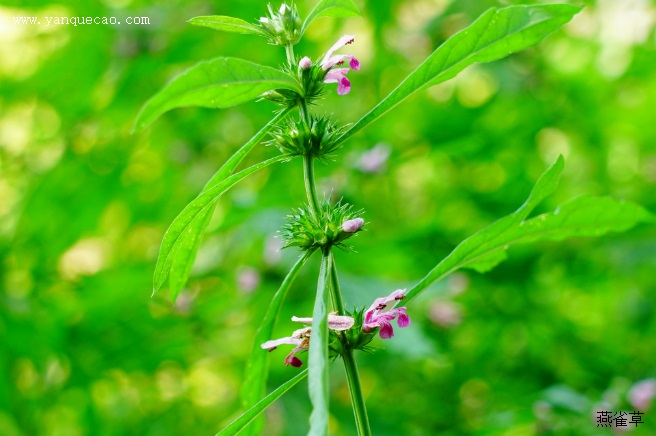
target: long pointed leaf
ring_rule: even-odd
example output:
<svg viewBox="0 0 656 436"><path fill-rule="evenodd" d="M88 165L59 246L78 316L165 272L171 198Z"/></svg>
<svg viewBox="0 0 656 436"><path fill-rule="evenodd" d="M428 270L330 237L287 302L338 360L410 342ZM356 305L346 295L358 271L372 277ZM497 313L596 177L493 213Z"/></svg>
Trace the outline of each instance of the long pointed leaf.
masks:
<svg viewBox="0 0 656 436"><path fill-rule="evenodd" d="M322 17L341 17L360 16L361 14L358 8L352 0L322 0L314 8L307 17L303 24L301 32L301 36L304 34L310 24L315 20Z"/></svg>
<svg viewBox="0 0 656 436"><path fill-rule="evenodd" d="M499 220L463 241L416 285L407 294L406 302L410 301L430 284L461 268L467 267L483 272L491 269L506 258L506 251L511 244L544 240L558 240L570 237L597 236L610 232L624 231L641 222L654 221L654 216L638 205L627 202L620 202L610 198L583 196L566 203L553 212L541 215L527 220L525 219L537 204L554 190L559 175L562 170L562 157L541 177L523 206L514 213Z"/></svg>
<svg viewBox="0 0 656 436"><path fill-rule="evenodd" d="M470 26L454 35L438 48L393 90L390 94L354 125L340 138L340 142L345 140L386 113L416 92L445 81L454 77L467 66L479 62L490 62L535 45L548 35L569 21L581 8L564 4L549 4L530 6L512 6L500 9L490 9L481 16Z"/></svg>
<svg viewBox="0 0 656 436"><path fill-rule="evenodd" d="M309 395L313 408L310 418L310 427L309 436L327 436L329 409L329 376L327 307L328 305L329 283L332 266L332 256L328 253L324 253L322 258L316 296L314 305L308 368L309 372Z"/></svg>
<svg viewBox="0 0 656 436"><path fill-rule="evenodd" d="M267 37L267 34L259 27L244 20L238 18L227 16L198 16L187 21L194 26L207 27L215 30L241 34L252 34Z"/></svg>
<svg viewBox="0 0 656 436"><path fill-rule="evenodd" d="M164 113L175 108L193 106L212 108L224 108L241 104L259 97L263 93L274 89L283 88L294 90L301 92L297 80L292 76L282 71L266 66L256 64L245 60L230 58L219 58L208 61L200 62L172 80L168 85L146 103L139 114L135 123L134 131L146 127Z"/></svg>
<svg viewBox="0 0 656 436"><path fill-rule="evenodd" d="M199 196L186 206L184 210L177 216L164 235L162 241L153 279L153 294L162 286L167 277L174 258L187 237L192 234L195 227L203 224L207 210L211 209L222 194L249 175L269 165L290 158L286 155L281 155L252 166L234 175L203 192Z"/></svg>
<svg viewBox="0 0 656 436"><path fill-rule="evenodd" d="M210 207L207 211L202 213L203 218L199 218L199 225L193 227L189 230L188 235L179 249L171 265L169 276L169 284L171 296L174 301L186 284L198 250L202 239L202 234L209 224L214 209ZM290 109L286 109L280 112L227 160L206 184L202 192L213 187L231 175L242 160L261 140L272 127L280 120L288 114Z"/></svg>
<svg viewBox="0 0 656 436"><path fill-rule="evenodd" d="M290 389L308 375L308 370L306 369L301 372L280 386L259 402L248 410L225 428L215 435L218 436L232 436L237 434L242 430L254 419L258 416L268 407Z"/></svg>
<svg viewBox="0 0 656 436"><path fill-rule="evenodd" d="M306 251L287 274L280 287L274 295L268 308L265 316L255 336L250 358L246 366L241 393L243 407L250 407L261 399L264 394L268 375L268 354L259 346L263 343L270 339L282 304L293 282L313 252ZM253 429L252 434L257 434L261 425L257 425L253 424L248 430Z"/></svg>

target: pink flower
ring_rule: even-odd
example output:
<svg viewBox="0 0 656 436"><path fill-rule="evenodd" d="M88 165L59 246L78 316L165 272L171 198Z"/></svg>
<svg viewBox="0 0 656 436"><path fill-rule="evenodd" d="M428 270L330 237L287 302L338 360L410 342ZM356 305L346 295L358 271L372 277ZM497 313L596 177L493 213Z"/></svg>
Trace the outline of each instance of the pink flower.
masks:
<svg viewBox="0 0 656 436"><path fill-rule="evenodd" d="M410 320L405 307L391 308L398 302L405 298L405 289L392 292L389 296L376 299L370 307L365 313L363 328L363 332L369 332L375 328L380 328L380 337L383 339L388 339L394 336L393 328L390 321L397 319L397 324L401 329L410 325Z"/></svg>
<svg viewBox="0 0 656 436"><path fill-rule="evenodd" d="M628 393L628 399L632 406L640 410L648 410L650 407L653 400L656 396L656 379L650 378L638 382L633 385Z"/></svg>
<svg viewBox="0 0 656 436"><path fill-rule="evenodd" d="M297 346L286 356L284 363L286 367L290 365L296 367L302 366L302 361L295 354L309 349L311 330L311 326L294 331L291 336L269 341L261 344L261 348L271 351L281 345L293 345ZM354 323L354 319L349 316L341 316L334 314L328 314L328 328L335 331L341 331L350 329ZM312 318L299 318L294 316L291 321L307 324L312 324Z"/></svg>
<svg viewBox="0 0 656 436"><path fill-rule="evenodd" d="M361 218L356 218L354 219L345 221L342 225L342 230L347 233L352 233L356 232L362 228L364 224L364 220Z"/></svg>
<svg viewBox="0 0 656 436"><path fill-rule="evenodd" d="M429 316L430 320L440 327L447 328L455 326L461 323L462 319L462 310L459 304L448 301L437 301L430 306Z"/></svg>
<svg viewBox="0 0 656 436"><path fill-rule="evenodd" d="M322 69L327 72L324 78L324 83L338 83L338 87L337 91L339 95L344 95L350 93L350 82L345 76L351 69L356 70L360 70L360 63L353 55L334 55L334 52L342 47L351 43L354 41L354 36L348 35L344 35L327 51L321 62ZM335 66L343 64L348 61L349 68L332 68Z"/></svg>

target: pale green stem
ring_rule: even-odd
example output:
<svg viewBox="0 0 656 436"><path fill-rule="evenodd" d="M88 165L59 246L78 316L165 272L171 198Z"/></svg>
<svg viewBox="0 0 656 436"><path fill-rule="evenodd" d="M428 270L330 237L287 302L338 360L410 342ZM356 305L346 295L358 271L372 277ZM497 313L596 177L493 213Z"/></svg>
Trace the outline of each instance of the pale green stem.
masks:
<svg viewBox="0 0 656 436"><path fill-rule="evenodd" d="M354 415L359 436L371 436L371 432L369 424L366 406L361 386L359 375L352 348L347 344L342 355L346 371L347 377ZM345 310L338 278L337 273L336 264L332 258L331 282L332 298L333 304L339 315L345 315ZM330 256L334 257L331 251Z"/></svg>
<svg viewBox="0 0 656 436"><path fill-rule="evenodd" d="M303 158L304 179L306 192L309 204L310 204L313 215L319 220L321 219L320 209L315 186L314 167L314 157L310 154L306 154Z"/></svg>

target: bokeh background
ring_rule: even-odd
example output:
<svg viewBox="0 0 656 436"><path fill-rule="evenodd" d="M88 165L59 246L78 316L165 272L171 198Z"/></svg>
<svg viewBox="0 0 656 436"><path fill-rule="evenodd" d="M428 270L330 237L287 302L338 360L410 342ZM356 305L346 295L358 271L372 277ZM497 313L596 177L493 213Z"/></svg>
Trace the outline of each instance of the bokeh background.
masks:
<svg viewBox="0 0 656 436"><path fill-rule="evenodd" d="M301 162L295 161L261 170L222 198L209 228L187 289L173 305L165 292L151 299L151 278L161 238L168 225L227 157L268 121L275 106L265 101L221 111L192 108L171 111L143 133L128 133L140 106L175 75L198 61L218 56L234 56L274 66L283 63L284 51L254 36L230 35L188 25L187 18L216 13L255 21L264 11L264 1L136 0L72 1L4 0L0 14L0 435L209 435L240 414L238 392L252 338L274 292L299 253L279 250L276 234L284 215L304 201ZM631 200L656 212L656 2L644 0L598 0L537 47L495 63L471 67L454 80L416 96L349 141L330 163L317 168L320 190L366 209L367 229L354 242L357 253L336 253L347 306L363 306L396 288L412 285L464 238L519 206L542 171L562 153L567 161L559 190L536 211L547 212L571 197L587 193ZM414 324L389 341L375 340L376 353L357 355L374 435L613 435L613 430L596 428L595 411L644 411L643 422L631 435L656 434L656 358L656 229L644 224L622 234L511 248L510 259L486 275L463 271L438 284L407 308ZM343 33L358 36L348 50L361 59L362 71L351 72L352 93L340 98L332 91L318 109L351 123L368 110L439 44L489 7L523 2L483 0L358 0L364 18L322 19L311 27L296 53L317 58ZM304 381L268 410L266 435L304 435L310 408ZM286 302L274 337L289 335L292 315L309 316L315 288L318 257L299 276ZM64 16L148 16L150 26L18 26L12 16ZM335 364L331 380L331 434L353 435L355 430L342 365ZM271 353L271 390L298 371L283 365L284 350ZM277 150L259 146L245 165L276 155ZM315 2L299 0L298 7L305 15Z"/></svg>

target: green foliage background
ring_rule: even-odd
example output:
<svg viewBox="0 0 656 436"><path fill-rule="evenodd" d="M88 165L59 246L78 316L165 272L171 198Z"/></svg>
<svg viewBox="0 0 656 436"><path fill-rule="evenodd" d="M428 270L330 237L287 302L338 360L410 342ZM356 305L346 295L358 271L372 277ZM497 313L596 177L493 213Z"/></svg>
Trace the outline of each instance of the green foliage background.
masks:
<svg viewBox="0 0 656 436"><path fill-rule="evenodd" d="M284 51L255 37L225 34L186 25L187 18L216 13L255 21L266 5L254 0L236 2L115 0L50 2L9 0L0 7L0 300L0 435L136 435L213 434L240 412L239 385L254 333L272 295L298 254L292 248L276 256L274 237L284 214L304 201L300 160L278 165L257 173L223 197L211 222L187 292L172 306L164 293L150 299L152 272L163 231L227 157L268 121L275 106L265 101L222 111L189 108L170 112L150 128L133 136L128 133L140 106L175 75L196 62L217 56L234 56L274 66L284 62ZM472 67L456 79L413 98L348 142L331 163L317 168L320 189L366 210L367 230L353 242L358 254L336 253L347 306L363 306L394 289L412 285L465 237L519 206L540 174L562 153L567 162L559 190L536 213L584 193L628 199L656 211L656 148L655 1L594 1L566 27L535 48L492 64ZM595 428L594 410L633 410L625 395L634 382L656 376L656 229L644 224L625 234L515 247L507 261L488 274L458 273L409 305L413 324L390 341L376 341L377 353L358 355L374 435L612 434L611 430ZM360 0L364 18L318 20L295 51L316 59L343 33L356 34L356 43L347 48L361 60L362 70L349 74L353 87L349 96L327 95L324 108L346 122L356 121L442 41L491 6L526 3L516 1ZM304 381L267 412L267 434L302 434L307 430L308 402ZM298 278L281 315L275 337L285 336L294 328L289 317L310 315L318 267L316 257ZM12 16L149 16L150 26L17 26ZM341 365L333 365L331 433L355 434L348 392ZM392 151L384 170L371 174L358 168L362 153L383 141ZM271 353L271 389L298 371L282 365L284 349ZM462 320L445 328L436 313L446 304L457 303ZM633 435L656 433L654 407ZM258 147L246 165L278 154L273 148ZM260 283L250 292L238 278L257 271ZM314 3L298 1L302 14Z"/></svg>

